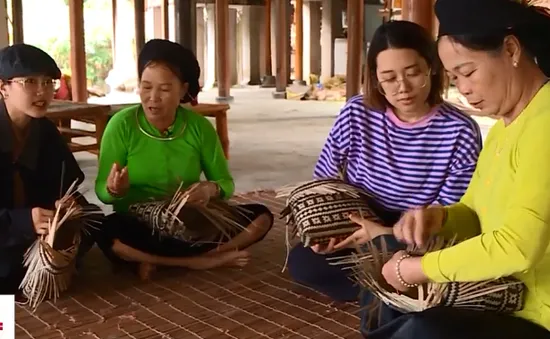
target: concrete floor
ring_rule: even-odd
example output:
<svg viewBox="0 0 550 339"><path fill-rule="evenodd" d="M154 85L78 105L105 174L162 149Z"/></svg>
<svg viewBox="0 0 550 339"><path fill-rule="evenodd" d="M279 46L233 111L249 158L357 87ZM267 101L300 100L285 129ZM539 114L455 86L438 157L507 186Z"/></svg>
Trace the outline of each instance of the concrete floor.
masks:
<svg viewBox="0 0 550 339"><path fill-rule="evenodd" d="M242 193L260 189L272 189L311 178L313 167L329 131L344 102L329 102L276 100L271 97L272 89L260 89L255 87L247 88L231 89L235 99L229 112L230 158L230 167L236 183L236 192ZM76 156L87 178L83 188L87 191L86 196L92 201L98 203L93 190L93 186L97 173L97 157L88 153L77 153ZM113 97L93 101L98 102L137 102L137 96L129 94L120 94ZM216 90L200 93L199 101L204 102L215 102ZM480 124L485 135L489 127L484 119Z"/></svg>

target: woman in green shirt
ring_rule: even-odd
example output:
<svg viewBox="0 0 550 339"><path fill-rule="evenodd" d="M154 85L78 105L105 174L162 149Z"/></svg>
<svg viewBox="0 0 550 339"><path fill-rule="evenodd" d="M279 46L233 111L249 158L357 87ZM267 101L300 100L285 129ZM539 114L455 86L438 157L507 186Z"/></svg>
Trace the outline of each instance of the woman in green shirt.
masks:
<svg viewBox="0 0 550 339"><path fill-rule="evenodd" d="M479 282L513 275L527 287L523 309L513 315L442 307L400 316L367 335L369 339L445 338L491 339L550 338L550 85L547 80L550 75L550 17L537 9L509 0L437 0L435 10L440 23L438 49L444 67L457 88L480 113L499 119L488 135L471 182L460 202L444 207L435 205L406 212L392 230L394 235L404 243L423 246L430 235L438 233L449 236L457 235L461 242L454 246L422 256L410 256L404 251L399 251L384 266L382 272L387 282L402 293L429 281L440 283L455 282ZM369 222L358 221L367 228Z"/></svg>
<svg viewBox="0 0 550 339"><path fill-rule="evenodd" d="M194 186L187 204L206 204L212 197L229 199L234 191L234 182L216 132L208 120L189 109L181 107L180 103L193 101L200 90L199 81L200 69L197 59L191 51L178 44L165 40L155 39L148 42L139 55L138 66L139 86L141 105L122 109L112 117L102 138L99 163L99 171L95 187L98 198L105 203L113 205L115 213L111 214L102 228L102 236L96 241L107 256L115 262L126 261L139 263L139 271L142 278L147 279L156 265L185 267L193 269L207 269L228 265L245 265L248 261L249 254L243 249L262 239L273 225L273 215L266 206L256 204L243 205L232 214L247 229L220 246L213 244L192 244L173 238L159 237L145 224L127 212L130 204L163 199L174 194L180 183L187 187ZM206 218L199 219L200 224L211 222ZM201 182L203 172L207 180Z"/></svg>

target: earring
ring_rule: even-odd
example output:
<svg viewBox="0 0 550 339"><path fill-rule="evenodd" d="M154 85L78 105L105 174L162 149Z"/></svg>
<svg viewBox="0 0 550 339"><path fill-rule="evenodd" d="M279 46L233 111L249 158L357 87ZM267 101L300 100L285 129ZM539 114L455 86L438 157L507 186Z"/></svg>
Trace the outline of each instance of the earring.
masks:
<svg viewBox="0 0 550 339"><path fill-rule="evenodd" d="M516 68L518 67L518 62L516 61L513 62L513 67Z"/></svg>

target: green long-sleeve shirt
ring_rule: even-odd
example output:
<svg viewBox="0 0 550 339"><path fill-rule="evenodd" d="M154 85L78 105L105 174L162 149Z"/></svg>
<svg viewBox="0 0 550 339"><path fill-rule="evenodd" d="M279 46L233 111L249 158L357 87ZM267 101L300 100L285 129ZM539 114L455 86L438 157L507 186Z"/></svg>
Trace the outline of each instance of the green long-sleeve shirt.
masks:
<svg viewBox="0 0 550 339"><path fill-rule="evenodd" d="M182 180L185 187L201 180L201 174L204 173L206 179L218 183L223 198L228 198L234 193L234 183L216 131L210 122L204 117L186 108L179 107L173 124L168 130L171 135L177 137L172 140L158 140L151 136L162 138L161 133L149 123L145 116L141 104L123 109L115 114L108 123L101 142L99 161L99 169L95 189L98 198L106 204L112 204L116 212L126 211L129 204L167 197L173 194ZM116 198L109 194L106 187L111 168L116 161L122 167L127 165L130 185L128 193L123 198Z"/></svg>
<svg viewBox="0 0 550 339"><path fill-rule="evenodd" d="M479 281L513 275L524 282L528 289L524 309L517 314L550 329L550 101L550 84L546 84L539 92L518 118L506 127L501 120L492 128L480 155L477 167L468 189L459 203L447 207L448 215L444 230L459 234L465 241L453 247L425 255L422 261L424 273L433 281L439 282L456 281Z"/></svg>

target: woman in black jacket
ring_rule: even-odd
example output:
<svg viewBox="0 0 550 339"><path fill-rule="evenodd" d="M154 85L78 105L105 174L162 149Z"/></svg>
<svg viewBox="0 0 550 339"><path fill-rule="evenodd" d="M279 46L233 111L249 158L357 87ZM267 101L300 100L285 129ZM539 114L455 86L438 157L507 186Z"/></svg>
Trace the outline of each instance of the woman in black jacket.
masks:
<svg viewBox="0 0 550 339"><path fill-rule="evenodd" d="M26 251L38 236L48 233L48 222L53 217L56 203L76 180L80 185L84 180L84 175L66 143L58 131L54 123L45 117L49 105L53 99L55 85L60 77L61 73L54 60L45 52L33 46L22 44L16 44L0 50L0 91L2 95L0 102L0 294L18 294L19 286L24 275L23 258ZM93 245L92 236L83 233L81 253ZM77 195L76 201L83 206L88 204L82 195Z"/></svg>

